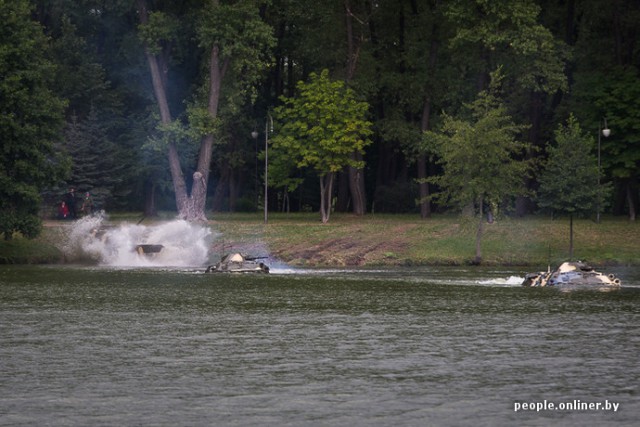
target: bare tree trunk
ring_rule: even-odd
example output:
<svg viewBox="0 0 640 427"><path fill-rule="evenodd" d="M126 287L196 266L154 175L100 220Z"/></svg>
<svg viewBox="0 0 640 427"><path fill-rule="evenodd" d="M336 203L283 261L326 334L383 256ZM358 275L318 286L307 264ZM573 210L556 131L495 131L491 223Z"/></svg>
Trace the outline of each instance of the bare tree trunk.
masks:
<svg viewBox="0 0 640 427"><path fill-rule="evenodd" d="M633 195L633 188L632 181L629 181L627 185L626 193L629 210L629 220L631 221L635 221L636 219L636 208L635 201Z"/></svg>
<svg viewBox="0 0 640 427"><path fill-rule="evenodd" d="M570 229L569 248L569 261L573 261L573 214L570 214Z"/></svg>
<svg viewBox="0 0 640 427"><path fill-rule="evenodd" d="M366 212L366 192L365 183L363 175L363 169L348 167L349 181L349 187L351 195L351 200L353 208L353 213L357 215L364 215ZM347 55L347 82L352 80L356 70L359 55L360 43L355 43L353 28L353 15L350 4L350 0L344 0L344 4L346 17ZM352 156L355 160L362 161L362 154L354 152Z"/></svg>
<svg viewBox="0 0 640 427"><path fill-rule="evenodd" d="M149 178L150 179L145 180L144 186L145 190L144 193L145 193L144 216L147 217L153 217L157 216L157 211L155 201L156 187L155 183L153 179Z"/></svg>
<svg viewBox="0 0 640 427"><path fill-rule="evenodd" d="M147 46L145 52L150 70L154 92L159 108L161 120L162 124L169 124L172 120L165 87L164 82L163 74L161 70L159 57L151 53ZM179 216L182 217L186 211L188 198L187 193L187 189L180 163L178 152L174 141L170 141L168 145L168 155L169 165L173 183L177 207ZM145 0L137 0L138 9L140 20L143 25L148 23L148 12Z"/></svg>
<svg viewBox="0 0 640 427"><path fill-rule="evenodd" d="M348 171L346 166L336 177L337 193L336 212L347 212L349 208L350 204L349 172Z"/></svg>
<svg viewBox="0 0 640 427"><path fill-rule="evenodd" d="M212 134L204 136L201 142L197 166L193 176L193 182L190 196L188 193L176 146L173 141L169 142L168 152L170 168L173 182L178 212L178 217L189 220L206 221L205 209L206 205L207 187L209 176L214 138ZM228 58L221 65L218 45L214 45L211 49L210 65L209 69L210 75L210 84L208 106L208 112L213 120L217 117L221 83L229 62ZM158 57L150 52L148 48L145 50L152 78L154 90L160 111L162 123L167 124L172 121ZM146 24L148 20L148 12L145 0L137 0L139 15L142 24Z"/></svg>
<svg viewBox="0 0 640 427"><path fill-rule="evenodd" d="M431 217L431 205L428 198L430 194L429 184L426 182L427 174L427 156L424 154L418 157L417 163L419 184L420 206L421 218L424 219ZM439 26L434 23L431 30L431 40L427 67L430 75L434 75L437 63L438 53L439 49L438 32ZM427 89L424 98L423 108L420 126L423 133L430 129L431 97L429 93L429 89ZM412 6L413 13L418 13L417 4L413 3ZM437 7L437 3L432 3L433 13Z"/></svg>
<svg viewBox="0 0 640 427"><path fill-rule="evenodd" d="M213 134L208 134L202 139L199 154L197 168L193 176L193 183L191 197L192 202L191 211L188 219L193 220L201 220L206 221L206 217L205 210L206 206L207 188L212 157L212 151L214 140ZM214 45L211 49L210 65L209 69L210 75L210 83L208 105L208 112L212 120L216 118L219 104L221 83L229 63L227 58L221 65L218 45Z"/></svg>
<svg viewBox="0 0 640 427"><path fill-rule="evenodd" d="M322 223L327 223L329 220L331 209L331 204L333 189L332 190L335 173L328 173L320 178L321 202L320 211L321 209L321 217Z"/></svg>
<svg viewBox="0 0 640 427"><path fill-rule="evenodd" d="M481 242L483 234L484 228L483 200L481 199L479 203L479 217L480 217L479 221L476 235L475 248L475 255L474 264L478 265L481 264L482 260Z"/></svg>
<svg viewBox="0 0 640 427"><path fill-rule="evenodd" d="M431 215L431 205L429 199L430 192L429 189L429 184L426 182L427 174L426 155L420 155L417 161L417 170L419 186L419 199L421 219L429 218Z"/></svg>
<svg viewBox="0 0 640 427"><path fill-rule="evenodd" d="M364 215L366 212L366 193L363 174L365 170L356 168L349 166L349 185L352 197L353 213L357 215ZM354 160L361 161L363 157L361 153L353 153Z"/></svg>
<svg viewBox="0 0 640 427"><path fill-rule="evenodd" d="M427 177L427 156L423 154L419 156L417 163L417 169L419 185L419 192L420 200L419 198L421 218L425 219L431 216L431 206L428 198L430 194L429 188L429 184L425 181ZM425 100L423 105L423 109L421 123L421 131L424 132L429 129L430 115L430 110L431 104L429 96L425 96Z"/></svg>

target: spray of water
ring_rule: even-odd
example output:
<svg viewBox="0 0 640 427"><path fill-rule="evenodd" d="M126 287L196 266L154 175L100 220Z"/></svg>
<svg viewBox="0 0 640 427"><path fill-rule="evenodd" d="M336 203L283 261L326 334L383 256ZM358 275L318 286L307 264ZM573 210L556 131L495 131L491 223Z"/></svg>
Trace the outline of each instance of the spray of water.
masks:
<svg viewBox="0 0 640 427"><path fill-rule="evenodd" d="M213 234L208 227L179 220L150 225L125 223L109 226L104 215L99 214L86 217L74 222L61 242L61 248L68 260L79 262L95 262L102 265L122 267L169 266L174 267L201 266L207 263ZM159 252L145 253L137 249L139 245L163 245Z"/></svg>

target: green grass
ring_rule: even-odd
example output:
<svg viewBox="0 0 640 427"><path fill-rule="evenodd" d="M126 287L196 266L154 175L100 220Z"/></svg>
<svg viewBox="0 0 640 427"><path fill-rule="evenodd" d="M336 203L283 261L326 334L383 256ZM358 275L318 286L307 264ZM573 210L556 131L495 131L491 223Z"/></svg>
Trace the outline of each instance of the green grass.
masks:
<svg viewBox="0 0 640 427"><path fill-rule="evenodd" d="M265 225L260 214L217 214L210 223L229 241L248 237L267 242L271 252L288 262L319 265L416 265L425 264L458 265L471 263L475 255L475 237L478 219L455 216L438 215L423 221L414 215L369 215L362 217L344 214L333 214L329 223L321 225L317 214L270 214L269 223ZM494 265L543 265L559 263L569 258L569 221L563 218L555 220L534 216L521 219L500 218L493 224L486 224L482 242L483 263ZM624 218L605 218L600 225L590 220L574 220L574 257L598 265L614 264L640 265L640 224L630 222Z"/></svg>
<svg viewBox="0 0 640 427"><path fill-rule="evenodd" d="M54 245L41 238L32 240L23 238L19 236L9 240L0 240L0 264L44 264L61 262L63 255Z"/></svg>
<svg viewBox="0 0 640 427"><path fill-rule="evenodd" d="M214 213L208 223L217 235L211 251L223 252L233 249L261 255L269 254L293 265L331 266L352 265L462 265L471 263L475 255L475 239L477 219L458 216L438 215L424 221L415 215L390 215L372 214L362 217L346 214L333 214L328 224L321 224L318 213L270 213L268 224L263 224L263 213ZM549 218L532 216L523 219L500 218L493 224L486 224L482 244L483 263L489 265L513 265L536 266L556 265L569 258L569 220L564 218L553 220ZM605 217L600 225L588 220L574 220L574 259L584 260L596 265L640 265L640 224L621 217ZM55 247L54 243L59 237L60 228L54 223L46 227L41 237L35 240L16 238L10 241L0 241L0 263L29 263L60 262L64 257ZM130 213L110 216L110 222L137 222L142 218L142 214ZM143 223L147 225L172 219L170 214L154 219L146 218Z"/></svg>

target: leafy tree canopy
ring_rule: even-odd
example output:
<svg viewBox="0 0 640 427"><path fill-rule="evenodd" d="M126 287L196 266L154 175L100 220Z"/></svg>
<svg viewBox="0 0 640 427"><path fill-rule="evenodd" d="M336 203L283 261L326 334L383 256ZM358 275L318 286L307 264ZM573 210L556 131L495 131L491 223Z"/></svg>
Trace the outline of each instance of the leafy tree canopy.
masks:
<svg viewBox="0 0 640 427"><path fill-rule="evenodd" d="M549 157L539 178L540 187L538 193L538 202L541 208L548 208L563 214L587 214L593 212L602 192L609 191L609 186L598 189L598 170L596 160L592 153L593 143L593 137L583 132L575 117L571 115L568 120L566 126L561 124L555 133L555 145L549 144L547 148Z"/></svg>
<svg viewBox="0 0 640 427"><path fill-rule="evenodd" d="M438 186L441 191L434 195L435 199L462 209L472 203L499 203L506 197L517 195L523 192L523 179L529 174L529 163L522 160L524 151L529 145L515 139L525 127L515 124L508 114L498 95L498 87L501 77L497 72L493 77L490 89L480 93L477 100L467 106L470 114L468 119L445 116L441 132L430 131L425 134L429 152L435 153L438 163L442 165L443 171L441 175L430 178L429 181Z"/></svg>
<svg viewBox="0 0 640 427"><path fill-rule="evenodd" d="M333 176L347 166L362 168L364 162L356 160L354 153L364 153L364 148L372 142L367 138L372 134L371 123L365 119L369 108L368 103L357 100L354 91L346 87L344 81L331 81L329 73L325 68L319 75L311 72L308 83L302 82L297 83L298 96L290 98L282 97L283 105L275 109L275 115L278 121L278 134L272 141L276 156L283 156L289 160L278 160L277 163L288 165L293 163L298 168L312 168L320 178L323 222L328 222Z"/></svg>
<svg viewBox="0 0 640 427"><path fill-rule="evenodd" d="M340 171L346 166L361 168L364 164L353 159L352 152L364 153L364 148L372 142L367 138L372 134L371 123L365 119L369 107L367 103L358 101L353 91L345 87L344 82L331 80L326 69L319 74L311 73L308 84L301 81L297 85L299 95L291 98L281 97L284 105L276 108L275 115L278 121L278 135L272 139L274 150L292 157L299 168L311 167L321 176Z"/></svg>
<svg viewBox="0 0 640 427"><path fill-rule="evenodd" d="M0 138L2 145L0 157L0 231L9 240L15 231L34 238L41 228L38 213L41 189L53 182L65 172L66 163L58 157L54 149L54 141L58 139L63 121L64 102L51 91L51 83L54 67L46 57L47 41L40 26L31 20L29 2L25 0L0 0L0 107Z"/></svg>

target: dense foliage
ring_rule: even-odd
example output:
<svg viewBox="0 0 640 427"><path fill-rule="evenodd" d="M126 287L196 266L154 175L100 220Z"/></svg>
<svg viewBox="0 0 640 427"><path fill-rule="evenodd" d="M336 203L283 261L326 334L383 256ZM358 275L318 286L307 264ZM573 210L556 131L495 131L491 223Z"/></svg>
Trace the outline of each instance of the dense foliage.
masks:
<svg viewBox="0 0 640 427"><path fill-rule="evenodd" d="M529 174L529 161L523 157L528 146L516 139L522 130L507 114L499 96L501 80L501 75L497 72L492 75L492 79L489 89L480 93L477 100L467 106L470 112L468 120L456 119L445 115L441 132L426 132L427 145L434 154L438 164L442 165L442 173L428 179L439 186L442 191L435 196L446 205L463 209L467 206L478 212L480 217L476 241L476 262L481 263L481 240L483 231L485 204L490 215L494 215L497 208L502 202L525 192L524 183Z"/></svg>
<svg viewBox="0 0 640 427"><path fill-rule="evenodd" d="M278 135L273 140L276 157L283 159L276 162L277 165L290 165L296 168L311 167L320 179L321 215L323 223L329 221L334 175L347 167L363 167L362 162L357 160L353 154L362 153L371 142L368 138L371 134L371 123L365 119L369 105L364 102L357 102L353 90L346 88L343 81L330 81L328 70L324 69L320 75L311 73L309 83L299 82L297 86L298 96L289 98L283 97L283 105L277 108L275 112L280 130Z"/></svg>
<svg viewBox="0 0 640 427"><path fill-rule="evenodd" d="M52 79L54 64L46 58L47 43L41 27L30 19L28 1L0 0L0 88L0 138L2 145L0 152L0 231L6 239L11 239L16 231L28 237L35 237L40 231L40 219L38 215L40 196L46 185L56 181L64 171L65 161L56 155L54 144L58 139L63 121L63 101L52 91Z"/></svg>
<svg viewBox="0 0 640 427"><path fill-rule="evenodd" d="M637 1L462 0L440 1L304 0L119 0L107 2L84 1L0 1L3 20L0 65L2 71L3 201L18 197L31 207L26 216L3 206L8 225L33 213L44 185L54 194L49 203L55 203L69 185L104 194L102 207L108 210L180 210L179 192L183 201L200 191L208 211L261 209L264 147L250 136L287 100L301 99L301 83L326 69L331 80L344 82L357 101L369 105L366 120L372 124L371 144L349 154L355 163L341 167L329 198L318 198L317 171L308 163L286 163L274 157L274 178L269 209L279 209L285 199L292 210L320 210L321 200L329 200L334 209L358 212L363 201L367 211L428 213L461 208L452 197L432 197L450 188L437 178L447 174L444 151L429 156L422 135L426 132L450 138L453 125L472 124L478 137L471 142L485 147L484 156L495 156L502 139L490 137L464 108L489 89L491 72L502 69L499 117L509 117L517 126L509 137L530 147L518 159L544 161L555 129L572 114L582 130L596 138L605 118L612 134L601 141L602 183L613 186L603 213L634 216L639 202L640 132L640 44L638 40L640 6ZM541 166L515 183L513 177L495 177L496 189L522 183L528 191L487 200L518 216L533 213L546 206L533 196L540 184ZM73 176L64 181L46 169L53 164L51 146L58 138L61 112L68 124L62 152L71 156ZM30 175L13 164L17 149L38 174ZM276 121L271 141L286 133L287 124ZM9 134L17 118L28 124L18 133ZM21 69L22 78L5 78ZM461 195L475 191L462 184ZM67 99L66 112L58 99ZM363 178L355 187L354 175ZM13 114L22 107L25 116Z"/></svg>

